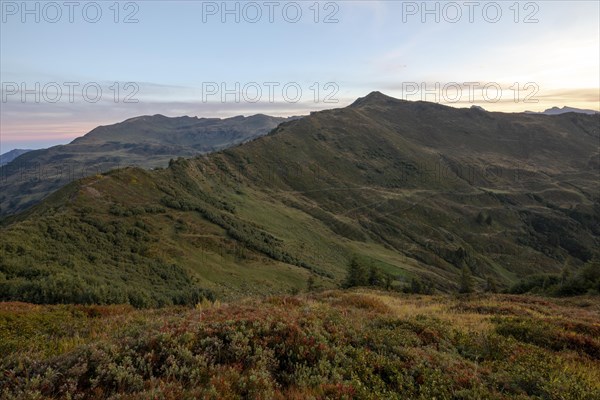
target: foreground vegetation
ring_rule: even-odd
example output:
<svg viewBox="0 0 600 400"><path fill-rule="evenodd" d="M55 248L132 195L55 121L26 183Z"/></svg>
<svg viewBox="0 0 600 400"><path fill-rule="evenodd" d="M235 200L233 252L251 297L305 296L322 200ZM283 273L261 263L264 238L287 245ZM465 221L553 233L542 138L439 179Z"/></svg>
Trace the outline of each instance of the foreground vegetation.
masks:
<svg viewBox="0 0 600 400"><path fill-rule="evenodd" d="M600 303L595 298L545 299L528 296L501 295L452 297L407 295L357 289L349 291L329 291L296 296L267 297L220 304L205 300L194 308L175 307L156 310L137 310L129 306L34 305L22 303L0 303L0 351L3 355L0 379L0 397L4 399L30 398L143 399L225 398L292 399L330 398L467 399L599 399L600 394Z"/></svg>

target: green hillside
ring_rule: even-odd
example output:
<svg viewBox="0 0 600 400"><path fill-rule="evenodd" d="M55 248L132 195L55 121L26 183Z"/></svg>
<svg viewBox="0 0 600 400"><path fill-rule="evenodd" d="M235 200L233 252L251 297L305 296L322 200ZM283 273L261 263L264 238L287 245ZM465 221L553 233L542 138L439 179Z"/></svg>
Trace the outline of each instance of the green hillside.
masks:
<svg viewBox="0 0 600 400"><path fill-rule="evenodd" d="M173 161L166 169L151 171L127 168L73 182L23 214L3 221L0 266L0 299L45 303L130 303L141 306L195 303L201 297L230 298L291 292L305 288L309 277L317 288L334 288L342 282L351 259L393 275L392 287L401 288L413 279L429 282L437 291L456 291L462 269L466 267L475 278L475 288L482 289L490 278L503 288L530 274L558 272L566 268L576 271L600 253L599 159L599 117L572 113L556 116L490 113L474 109L457 109L430 103L400 101L375 92L346 108L320 112L279 125L270 134L252 142L195 159Z"/></svg>

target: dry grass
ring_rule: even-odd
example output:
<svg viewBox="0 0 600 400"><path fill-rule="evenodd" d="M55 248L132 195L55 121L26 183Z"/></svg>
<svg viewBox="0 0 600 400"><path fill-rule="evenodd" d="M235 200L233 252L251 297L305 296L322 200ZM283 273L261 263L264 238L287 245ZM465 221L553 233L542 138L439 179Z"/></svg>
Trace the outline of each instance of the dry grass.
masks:
<svg viewBox="0 0 600 400"><path fill-rule="evenodd" d="M459 297L412 295L358 289L349 291L329 291L304 295L257 298L223 304L205 301L193 308L168 308L156 310L140 310L119 306L34 306L22 303L0 303L0 344L5 356L0 364L0 395L1 399L38 398L112 398L135 399L155 398L370 399L488 398L493 399L533 398L594 400L600 397L600 320L592 298L567 301L504 295Z"/></svg>

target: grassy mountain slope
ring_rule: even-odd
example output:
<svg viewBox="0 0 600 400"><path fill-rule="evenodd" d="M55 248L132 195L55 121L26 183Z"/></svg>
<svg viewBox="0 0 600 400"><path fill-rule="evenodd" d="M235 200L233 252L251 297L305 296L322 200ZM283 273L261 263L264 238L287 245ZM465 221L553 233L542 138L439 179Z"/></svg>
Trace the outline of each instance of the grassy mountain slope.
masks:
<svg viewBox="0 0 600 400"><path fill-rule="evenodd" d="M370 291L328 292L248 300L224 304L205 302L194 309L172 308L157 310L135 310L126 306L37 306L20 303L0 303L0 349L3 355L0 365L0 396L4 399L38 398L127 399L247 398L264 399L569 399L590 400L600 398L600 310L595 299L550 300L528 296L451 297L447 296L402 296Z"/></svg>
<svg viewBox="0 0 600 400"><path fill-rule="evenodd" d="M251 140L266 134L286 119L259 114L248 117L240 116L226 119L212 118L183 117L171 118L160 115L135 117L114 125L98 127L68 144L29 152L17 158L0 170L0 216L6 216L25 209L38 202L50 193L74 180L98 173L131 165L149 168L166 166L171 158L190 157L219 150Z"/></svg>
<svg viewBox="0 0 600 400"><path fill-rule="evenodd" d="M0 298L42 302L130 302L137 305L150 305L194 302L207 289L224 298L292 291L304 287L310 275L318 287L335 287L343 280L349 260L356 256L365 265L374 265L394 275L396 287L415 277L431 281L439 291L455 290L460 270L466 266L472 271L480 288L489 277L503 286L531 273L560 271L566 264L575 270L598 254L600 247L600 210L598 192L598 116L571 114L556 116L491 113L473 109L456 109L429 103L400 101L375 92L346 108L315 113L310 116L281 124L272 134L249 143L193 160L178 160L164 170L150 171L128 168L74 182L20 216L8 219L2 229Z"/></svg>

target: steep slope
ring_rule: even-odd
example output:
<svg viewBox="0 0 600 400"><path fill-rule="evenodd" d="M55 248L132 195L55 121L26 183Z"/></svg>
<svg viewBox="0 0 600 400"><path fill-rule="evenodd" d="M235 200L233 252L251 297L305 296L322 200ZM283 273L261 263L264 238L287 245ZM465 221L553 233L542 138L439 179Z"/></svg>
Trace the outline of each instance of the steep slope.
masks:
<svg viewBox="0 0 600 400"><path fill-rule="evenodd" d="M286 119L259 114L248 117L240 116L226 119L212 118L183 117L171 118L160 115L135 117L114 125L98 127L82 137L75 139L69 144L29 152L17 158L1 169L0 174L0 217L26 209L68 182L87 176L117 168L133 165L145 168L164 167L171 158L190 157L219 150L251 140L266 134Z"/></svg>
<svg viewBox="0 0 600 400"><path fill-rule="evenodd" d="M559 271L565 264L577 269L600 252L600 209L598 189L598 116L571 114L556 116L490 113L475 109L456 109L435 104L397 100L375 92L344 109L329 110L281 124L267 136L240 146L191 160L178 160L163 170L124 169L75 182L26 213L6 221L2 233L0 298L57 303L93 293L90 301L113 301L108 286L122 289L119 300L146 296L144 304L177 302L184 293L208 289L225 298L299 290L311 275L316 286L332 287L341 283L350 259L378 267L395 276L395 287L416 277L431 281L439 291L455 290L460 269L468 266L481 288L486 278L494 278L503 286L531 273ZM68 288L59 297L43 297L58 287Z"/></svg>

